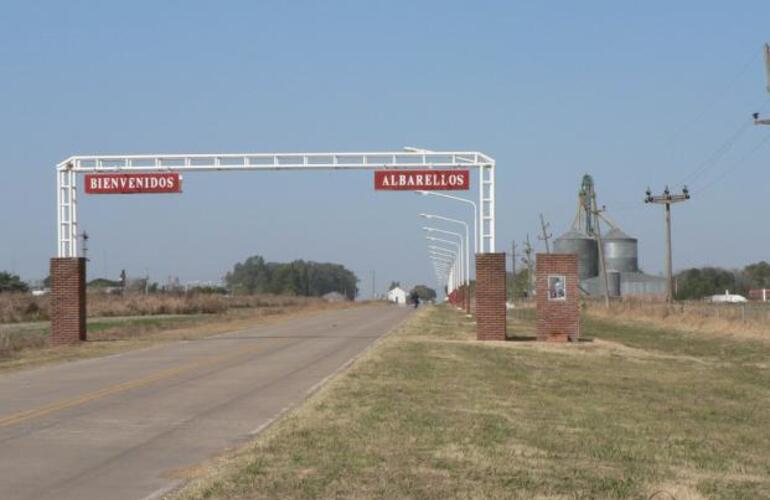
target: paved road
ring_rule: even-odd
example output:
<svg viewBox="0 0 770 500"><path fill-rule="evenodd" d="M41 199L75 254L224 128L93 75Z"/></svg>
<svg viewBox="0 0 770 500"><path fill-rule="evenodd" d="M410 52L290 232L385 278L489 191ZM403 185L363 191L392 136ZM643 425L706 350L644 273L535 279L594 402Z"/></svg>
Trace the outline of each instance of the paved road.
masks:
<svg viewBox="0 0 770 500"><path fill-rule="evenodd" d="M335 311L199 340L185 341L102 358L56 365L0 376L0 498L4 500L27 499L144 499L172 487L178 482L169 471L200 462L228 447L242 443L270 423L284 409L303 400L313 388L409 315L407 308L374 306Z"/></svg>

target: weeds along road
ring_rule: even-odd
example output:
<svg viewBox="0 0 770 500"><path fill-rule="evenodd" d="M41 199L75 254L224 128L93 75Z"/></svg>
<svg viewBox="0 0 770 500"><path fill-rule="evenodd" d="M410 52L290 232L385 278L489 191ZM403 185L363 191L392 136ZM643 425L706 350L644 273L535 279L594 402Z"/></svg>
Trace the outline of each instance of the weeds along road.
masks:
<svg viewBox="0 0 770 500"><path fill-rule="evenodd" d="M182 482L184 466L194 465L258 432L289 407L303 400L315 387L407 317L410 308L375 306L345 309L198 340L185 341L117 355L44 367L0 376L0 499L140 499L154 496Z"/></svg>

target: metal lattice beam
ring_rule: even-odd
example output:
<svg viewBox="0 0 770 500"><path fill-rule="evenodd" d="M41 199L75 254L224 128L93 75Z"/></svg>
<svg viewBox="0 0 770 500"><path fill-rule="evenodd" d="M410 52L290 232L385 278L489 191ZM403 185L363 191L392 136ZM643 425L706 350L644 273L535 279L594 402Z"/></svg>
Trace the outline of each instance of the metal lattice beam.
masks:
<svg viewBox="0 0 770 500"><path fill-rule="evenodd" d="M94 173L141 173L227 171L294 170L336 170L425 169L479 169L480 203L479 223L480 253L493 252L495 239L494 159L480 152L410 150L406 151L289 153L196 154L111 155L83 156L72 156L57 165L57 210L58 254L61 258L78 256L77 241L77 174Z"/></svg>

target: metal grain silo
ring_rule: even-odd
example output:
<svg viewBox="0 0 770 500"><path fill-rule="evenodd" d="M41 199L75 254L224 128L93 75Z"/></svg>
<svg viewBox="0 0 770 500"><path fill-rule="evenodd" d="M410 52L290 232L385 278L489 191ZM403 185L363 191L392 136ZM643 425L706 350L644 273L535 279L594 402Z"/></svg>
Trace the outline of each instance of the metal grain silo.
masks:
<svg viewBox="0 0 770 500"><path fill-rule="evenodd" d="M616 271L607 271L607 283L610 296L615 297L619 297L621 294L621 273Z"/></svg>
<svg viewBox="0 0 770 500"><path fill-rule="evenodd" d="M607 271L626 272L638 272L638 240L628 235L618 228L613 228L602 236L604 255Z"/></svg>
<svg viewBox="0 0 770 500"><path fill-rule="evenodd" d="M580 232L572 230L555 239L554 244L554 253L573 253L578 255L578 269L580 280L598 275L598 245L596 240L587 236Z"/></svg>

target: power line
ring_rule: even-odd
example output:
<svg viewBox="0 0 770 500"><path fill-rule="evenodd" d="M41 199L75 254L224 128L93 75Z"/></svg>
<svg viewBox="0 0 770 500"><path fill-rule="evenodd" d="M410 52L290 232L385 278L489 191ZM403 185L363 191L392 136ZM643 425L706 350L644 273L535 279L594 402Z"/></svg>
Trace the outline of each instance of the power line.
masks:
<svg viewBox="0 0 770 500"><path fill-rule="evenodd" d="M723 143L704 160L689 174L677 184L681 186L689 183L691 184L697 182L698 178L707 172L711 168L728 152L741 136L753 125L753 121L747 121L742 123Z"/></svg>
<svg viewBox="0 0 770 500"><path fill-rule="evenodd" d="M669 149L677 139L694 124L700 122L703 117L723 98L732 90L735 85L740 79L756 61L761 54L753 51L751 56L734 76L729 80L727 85L722 88L722 90L714 94L705 107L693 118L688 121L666 140L663 144L663 149Z"/></svg>
<svg viewBox="0 0 770 500"><path fill-rule="evenodd" d="M770 134L768 134L737 162L733 164L721 174L697 190L698 195L706 190L722 181L725 177L736 170L744 164L770 140Z"/></svg>

